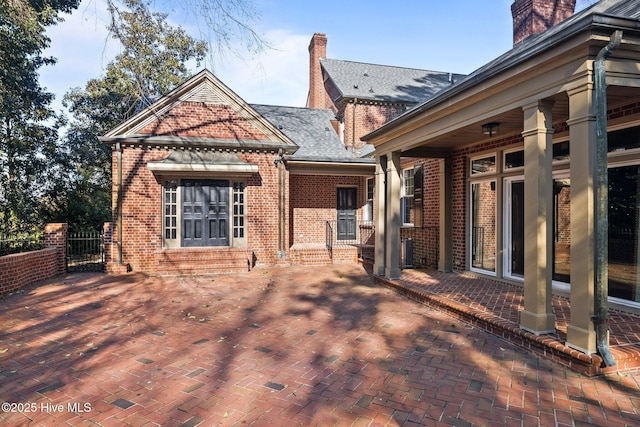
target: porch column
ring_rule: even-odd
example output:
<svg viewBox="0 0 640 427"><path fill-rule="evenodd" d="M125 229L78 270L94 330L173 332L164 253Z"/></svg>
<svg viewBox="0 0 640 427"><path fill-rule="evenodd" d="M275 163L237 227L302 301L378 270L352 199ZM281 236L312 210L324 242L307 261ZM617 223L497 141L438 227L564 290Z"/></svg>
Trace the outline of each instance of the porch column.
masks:
<svg viewBox="0 0 640 427"><path fill-rule="evenodd" d="M439 169L440 173L439 180L439 243L438 270L448 272L452 271L452 219L451 202L452 186L451 181L452 157L447 157L439 161Z"/></svg>
<svg viewBox="0 0 640 427"><path fill-rule="evenodd" d="M555 332L555 320L552 307L552 290L553 242L552 217L553 211L552 160L553 156L552 143L553 130L552 125L552 104L543 100L523 107L524 113L524 151L525 173L524 189L526 201L524 211L525 234L524 291L524 309L520 314L520 327L537 335Z"/></svg>
<svg viewBox="0 0 640 427"><path fill-rule="evenodd" d="M374 267L374 275L384 276L385 272L386 252L385 248L386 244L386 228L385 224L386 218L386 182L387 156L381 155L376 155L375 186L375 244Z"/></svg>
<svg viewBox="0 0 640 427"><path fill-rule="evenodd" d="M400 207L401 189L401 170L400 152L392 152L390 156L387 160L386 187L386 215L385 228L386 246L385 277L392 279L396 279L400 277L400 259L401 239L400 235L401 221L401 211Z"/></svg>
<svg viewBox="0 0 640 427"><path fill-rule="evenodd" d="M570 322L567 333L567 346L588 354L597 352L595 328L592 320L594 313L595 254L595 181L597 140L595 108L593 100L593 88L591 84L586 84L569 92L569 118L568 123L570 131L570 169L571 187L570 204L571 244L570 248L571 270L570 308L571 306Z"/></svg>

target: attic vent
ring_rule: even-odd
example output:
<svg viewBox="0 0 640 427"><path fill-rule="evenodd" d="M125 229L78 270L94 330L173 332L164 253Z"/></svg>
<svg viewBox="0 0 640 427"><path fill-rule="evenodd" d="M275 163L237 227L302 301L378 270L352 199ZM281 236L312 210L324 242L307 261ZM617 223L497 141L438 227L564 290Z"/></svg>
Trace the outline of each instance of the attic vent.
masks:
<svg viewBox="0 0 640 427"><path fill-rule="evenodd" d="M369 75L367 71L365 71L364 74L365 77L368 77Z"/></svg>
<svg viewBox="0 0 640 427"><path fill-rule="evenodd" d="M211 87L204 85L191 92L186 95L180 100L190 102L198 102L210 104L225 104L225 101L221 98L219 94L214 91Z"/></svg>
<svg viewBox="0 0 640 427"><path fill-rule="evenodd" d="M358 84L354 84L353 86L356 90L358 88Z"/></svg>

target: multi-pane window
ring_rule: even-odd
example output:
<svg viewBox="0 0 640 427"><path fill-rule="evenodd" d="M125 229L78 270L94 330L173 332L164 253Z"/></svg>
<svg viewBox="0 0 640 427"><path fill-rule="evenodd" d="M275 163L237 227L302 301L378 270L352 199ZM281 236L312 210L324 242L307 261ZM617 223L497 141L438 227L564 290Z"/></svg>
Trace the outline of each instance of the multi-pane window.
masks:
<svg viewBox="0 0 640 427"><path fill-rule="evenodd" d="M367 221L373 221L373 211L374 189L374 178L367 178L367 200L364 219Z"/></svg>
<svg viewBox="0 0 640 427"><path fill-rule="evenodd" d="M177 181L167 181L165 184L165 212L164 233L165 239L177 239Z"/></svg>
<svg viewBox="0 0 640 427"><path fill-rule="evenodd" d="M413 225L414 196L414 168L403 169L402 180L401 205L401 212L403 225Z"/></svg>
<svg viewBox="0 0 640 427"><path fill-rule="evenodd" d="M244 183L238 182L233 182L233 234L234 238L245 238L245 187Z"/></svg>

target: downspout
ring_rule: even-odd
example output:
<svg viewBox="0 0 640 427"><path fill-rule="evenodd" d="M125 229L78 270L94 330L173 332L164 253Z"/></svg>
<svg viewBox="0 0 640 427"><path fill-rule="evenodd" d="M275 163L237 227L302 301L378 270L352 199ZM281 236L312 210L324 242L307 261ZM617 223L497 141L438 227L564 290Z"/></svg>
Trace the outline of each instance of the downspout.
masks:
<svg viewBox="0 0 640 427"><path fill-rule="evenodd" d="M594 62L595 105L596 109L596 140L597 144L596 159L596 225L595 295L594 320L596 335L596 343L599 354L601 355L606 366L615 366L616 364L609 347L608 305L608 158L606 86L606 59L621 45L622 31L618 30L612 34L609 44L599 52Z"/></svg>
<svg viewBox="0 0 640 427"><path fill-rule="evenodd" d="M279 217L278 226L278 259L286 259L286 243L285 239L286 235L285 231L286 225L286 212L285 208L286 204L286 170L283 155L283 150L279 150L278 156L275 161L278 172L278 213Z"/></svg>
<svg viewBox="0 0 640 427"><path fill-rule="evenodd" d="M117 262L120 266L123 262L123 256L122 258L123 250L122 246L123 232L122 226L123 228L122 198L123 194L122 187L122 148L121 143L117 142L116 145L117 171L117 191L116 212L117 216L116 220L117 224Z"/></svg>

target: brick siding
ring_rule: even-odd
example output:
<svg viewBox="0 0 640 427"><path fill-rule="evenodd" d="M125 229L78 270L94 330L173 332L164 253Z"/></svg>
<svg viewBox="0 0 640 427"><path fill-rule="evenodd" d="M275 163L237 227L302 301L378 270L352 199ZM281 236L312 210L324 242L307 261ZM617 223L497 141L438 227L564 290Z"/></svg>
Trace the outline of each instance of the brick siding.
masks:
<svg viewBox="0 0 640 427"><path fill-rule="evenodd" d="M183 248L170 250L163 248L162 178L154 175L146 166L149 161L157 161L168 156L169 150L144 147L125 147L122 156L123 192L122 207L123 225L122 262L131 270L165 273L173 271L178 258L185 262L183 273L200 271L203 259L207 260L206 264L212 266L220 259L239 254L235 248ZM278 259L278 177L277 170L273 163L274 153L252 153L237 153L243 161L258 166L259 172L248 177L246 181L246 224L247 248L242 249L241 260L234 260L246 270L246 250L252 251L248 258L255 264L275 264ZM107 244L108 258L111 262L106 265L109 272L119 268L113 264L117 259L117 221L112 226L113 244ZM114 178L113 199L114 220L117 217L117 162L114 150L113 174ZM187 175L181 178L194 178ZM216 176L207 176L209 180Z"/></svg>
<svg viewBox="0 0 640 427"><path fill-rule="evenodd" d="M337 188L342 187L357 187L358 212L356 217L361 221L364 217L364 207L366 203L366 177L343 176L294 175L291 180L290 185L290 245L319 243L323 245L326 241L326 222L331 221L335 222L337 217Z"/></svg>
<svg viewBox="0 0 640 427"><path fill-rule="evenodd" d="M66 272L66 250L67 224L53 223L45 227L44 243L45 249L34 251L8 255L0 257L0 296L15 292L23 288L51 278Z"/></svg>
<svg viewBox="0 0 640 427"><path fill-rule="evenodd" d="M199 102L188 102L184 101L141 129L139 134L160 135L172 135L188 137L211 137L235 140L268 140L266 136L243 117L233 110L231 106L222 104L207 104Z"/></svg>

